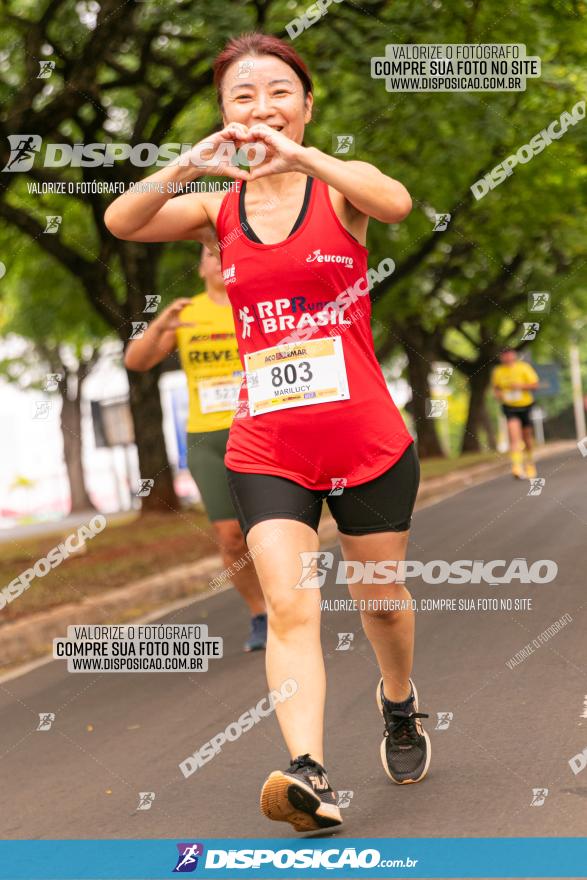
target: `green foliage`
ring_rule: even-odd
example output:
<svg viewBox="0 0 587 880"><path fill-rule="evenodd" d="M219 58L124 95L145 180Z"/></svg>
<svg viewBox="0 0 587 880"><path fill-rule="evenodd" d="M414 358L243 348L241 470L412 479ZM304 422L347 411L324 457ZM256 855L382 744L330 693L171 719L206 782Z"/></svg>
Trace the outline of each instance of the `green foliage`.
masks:
<svg viewBox="0 0 587 880"><path fill-rule="evenodd" d="M587 121L579 123L477 203L469 193L471 184L586 95L587 79L583 58L586 34L585 3L523 0L506 8L496 2L366 0L360 4L331 4L327 14L295 40L294 47L309 65L315 81L315 112L305 140L331 154L334 134L354 134L355 155L405 183L413 197L414 211L401 226L370 225L371 265L390 255L397 262L397 280L375 306L377 340L389 352L399 347L398 325L418 324L460 358L474 359L482 335L497 342L516 337L521 322L528 321L527 292L548 289L554 301L531 353L536 360L564 359L568 337L576 331L587 304L581 269L585 259ZM33 80L38 66L25 42L27 28L8 18L0 40L0 91L9 121L29 95L35 111L56 116L44 133L58 139L194 143L221 124L211 80L211 62L229 36L257 28L285 37L285 24L308 9L305 0L250 3L219 0L213 6L198 0L103 7L99 20L105 32L97 39L92 16L98 4L67 1L57 5L48 21L46 39L56 52L38 47L38 57L53 57L57 66L49 84ZM529 80L521 93L387 93L384 82L370 77L370 57L384 55L387 43L520 42L542 59L542 78ZM0 236L1 250L16 256L2 285L2 329L34 338L48 336L77 343L105 336L107 323L97 316L76 276L25 235L8 225ZM99 221L112 197L30 196L25 175L13 175L6 200L43 223L45 214L63 214L62 239L73 252L100 265L107 236ZM161 293L164 303L199 289L196 250L189 242L160 247L153 276L153 292ZM134 169L127 163L112 168L57 171L60 179L132 180L148 175L154 168ZM117 304L124 304L129 296L122 264L113 249L107 253L108 277ZM433 213L450 212L454 216L447 232L438 233L430 252L417 259L423 243L432 236ZM13 7L21 20L36 22L47 4L31 0ZM516 257L518 261L494 291L489 286ZM413 258L414 268L402 274L402 265ZM65 100L71 102L71 112L63 115Z"/></svg>

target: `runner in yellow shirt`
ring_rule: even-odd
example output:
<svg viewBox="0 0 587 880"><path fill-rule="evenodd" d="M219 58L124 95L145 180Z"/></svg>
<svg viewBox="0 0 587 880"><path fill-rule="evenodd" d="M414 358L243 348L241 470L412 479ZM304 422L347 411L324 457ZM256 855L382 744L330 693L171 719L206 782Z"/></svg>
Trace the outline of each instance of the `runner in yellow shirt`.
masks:
<svg viewBox="0 0 587 880"><path fill-rule="evenodd" d="M534 369L527 363L518 359L516 351L505 348L500 354L500 365L494 368L492 375L492 384L494 395L502 404L502 409L507 420L512 470L514 477L521 479L525 477L532 480L536 475L536 468L532 458L534 436L530 415L534 401L533 391L539 386L539 378Z"/></svg>
<svg viewBox="0 0 587 880"><path fill-rule="evenodd" d="M233 564L246 558L248 550L233 505L227 481L224 457L242 374L231 307L225 290L219 257L208 249L203 247L199 273L206 285L206 291L190 298L178 299L163 311L149 326L142 337L130 342L125 353L125 364L130 370L147 371L177 349L188 381L189 409L187 428L188 466L201 495L207 513L214 527L225 567L235 572L230 578L249 607L251 618L251 633L245 645L245 651L262 649L266 646L267 618L263 596L253 563L249 561L238 569Z"/></svg>

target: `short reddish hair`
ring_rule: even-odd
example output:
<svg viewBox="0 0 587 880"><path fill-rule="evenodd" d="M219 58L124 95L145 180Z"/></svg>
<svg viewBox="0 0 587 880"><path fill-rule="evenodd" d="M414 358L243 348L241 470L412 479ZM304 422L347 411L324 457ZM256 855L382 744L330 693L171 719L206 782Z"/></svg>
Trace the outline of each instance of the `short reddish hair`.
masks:
<svg viewBox="0 0 587 880"><path fill-rule="evenodd" d="M251 55L255 56L272 55L278 58L292 68L302 82L305 98L309 93L313 93L313 83L308 67L292 47L277 37L256 32L250 32L231 39L216 58L213 64L214 82L216 89L219 108L223 108L221 91L223 79L229 66L242 57Z"/></svg>

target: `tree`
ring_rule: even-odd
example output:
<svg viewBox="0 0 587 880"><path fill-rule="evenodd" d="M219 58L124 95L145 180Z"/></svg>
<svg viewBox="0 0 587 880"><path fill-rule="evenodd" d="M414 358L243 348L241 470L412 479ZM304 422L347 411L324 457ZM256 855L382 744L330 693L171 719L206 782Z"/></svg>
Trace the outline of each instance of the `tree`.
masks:
<svg viewBox="0 0 587 880"><path fill-rule="evenodd" d="M93 505L86 488L82 464L81 398L84 382L99 358L100 345L108 335L108 329L97 315L90 313L77 293L76 285L71 276L15 230L7 230L3 236L6 252L11 254L7 275L3 280L3 293L0 326L3 336L13 335L23 341L22 351L19 355L0 362L0 371L7 380L14 382L22 388L56 392L61 400L60 423L63 441L63 451L70 486L71 512L91 509ZM47 377L51 374L60 378L48 382Z"/></svg>
<svg viewBox="0 0 587 880"><path fill-rule="evenodd" d="M83 384L99 357L98 349L85 345L77 357L71 347L38 340L30 343L21 355L0 362L0 372L7 380L16 383L22 390L57 391L61 399L60 424L63 442L63 451L71 497L70 514L95 509L87 490L82 461L82 434L81 405Z"/></svg>
<svg viewBox="0 0 587 880"><path fill-rule="evenodd" d="M456 0L442 0L430 17L428 9L405 0L366 2L360 6L333 3L320 21L304 31L295 44L316 77L316 108L307 141L331 153L335 133L354 133L357 157L371 162L406 183L414 199L415 211L399 228L370 224L371 264L391 255L397 262L397 272L375 292L375 339L380 357L403 347L407 354L421 452L438 454L434 423L423 416L431 363L465 331L481 343L480 325L500 314L503 305L482 292L518 253L523 255L524 277L529 285L558 262L531 251L545 230L550 233L549 253L562 252L570 280L585 254L584 240L578 241L585 210L580 194L581 178L571 185L572 174L580 167L580 147L585 135L579 125L477 203L469 187L480 177L583 96L586 84L582 61L586 11L568 0L553 6L540 0L525 0L496 17L496 4L482 0L465 6ZM220 124L211 87L211 61L227 37L256 27L285 37L285 23L305 11L305 4L274 0L238 3L219 0L212 9L196 0L182 0L171 7L104 1L97 10L69 0L53 0L42 10L38 2L8 17L5 31L6 75L0 86L12 132L35 132L59 142L193 143ZM139 245L113 239L103 225L103 213L111 197L97 193L47 197L43 203L64 217L60 236L41 236L38 209L24 186L25 175L13 175L0 214L74 275L89 305L125 343L133 321L142 320L146 294L159 293L164 301L184 293L196 282L191 244ZM525 42L529 53L543 58L543 74L520 93L387 93L382 81L370 79L370 57L383 55L387 39L400 43L483 42L490 33L492 42ZM165 509L175 505L162 435L156 371L129 377L142 475L157 480L147 504ZM74 181L129 184L154 169L151 161L142 169L127 162L111 167L55 170L34 166L26 177L37 182ZM482 414L474 350L462 371L476 385L469 429L474 437ZM565 299L538 344L557 346L564 325ZM441 211L453 215L447 232L433 232L433 215ZM50 81L37 78L38 62L44 58L56 62ZM465 318L458 306L470 307L475 299L484 307ZM491 355L485 338L483 358ZM458 363L459 351L448 351ZM498 332L511 333L508 323Z"/></svg>

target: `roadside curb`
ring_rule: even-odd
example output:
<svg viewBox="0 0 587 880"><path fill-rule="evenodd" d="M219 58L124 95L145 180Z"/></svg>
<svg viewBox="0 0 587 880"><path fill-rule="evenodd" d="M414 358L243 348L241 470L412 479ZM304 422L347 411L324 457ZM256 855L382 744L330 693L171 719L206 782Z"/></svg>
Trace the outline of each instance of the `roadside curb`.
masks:
<svg viewBox="0 0 587 880"><path fill-rule="evenodd" d="M213 555L189 564L185 564L137 581L124 587L106 591L102 595L89 597L78 603L72 603L39 613L0 627L0 671L5 667L30 660L51 651L53 638L65 636L67 625L94 624L136 619L150 609L191 595L195 597L211 589L210 581L222 568L221 556ZM416 509L473 485L480 484L496 475L509 472L509 463L505 457L499 461L479 464L466 469L423 481L420 488ZM336 542L337 527L331 515L325 510L319 528L320 547L325 548ZM536 459L541 460L576 448L575 441L562 441L536 451Z"/></svg>

